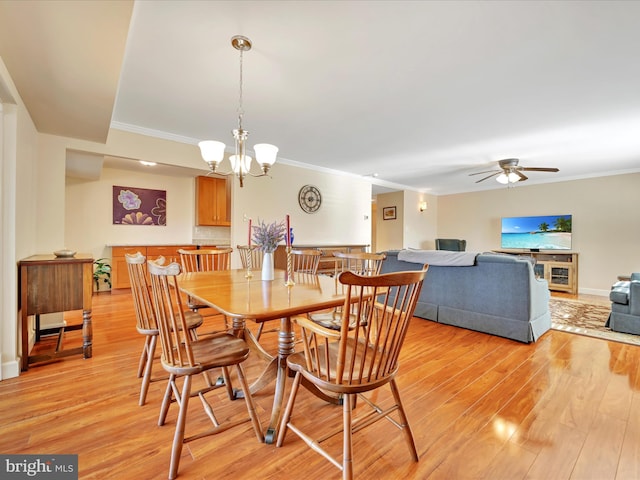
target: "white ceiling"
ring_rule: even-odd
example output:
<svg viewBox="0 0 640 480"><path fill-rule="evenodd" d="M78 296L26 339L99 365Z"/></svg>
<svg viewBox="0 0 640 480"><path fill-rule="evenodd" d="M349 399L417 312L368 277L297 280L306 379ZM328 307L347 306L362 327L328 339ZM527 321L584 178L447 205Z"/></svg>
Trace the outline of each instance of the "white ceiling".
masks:
<svg viewBox="0 0 640 480"><path fill-rule="evenodd" d="M40 82L41 94L31 95L26 66L54 73L60 56L93 73L84 88L92 89L92 77L119 78L117 82L98 82L95 88L112 85L112 127L195 143L203 139L218 139L230 145L238 107L239 53L229 45L232 35L241 34L251 38L254 48L244 56L244 127L250 132L249 145L265 142L280 146L279 161L343 171L364 176L387 187L415 189L439 195L503 187L492 179L478 184L469 174L492 169L499 159L517 157L523 167L559 167L559 173L529 172L525 185L626 172L640 172L640 2L634 1L319 1L149 1L131 2L0 2L0 30L19 16L22 22L10 42L0 32L0 51L40 131L52 130L39 120L42 104L53 104L42 95L60 95L65 83ZM87 119L72 119L67 124L57 120L55 133L86 138ZM63 31L76 42L56 51L50 44ZM36 17L46 33L26 28ZM79 102L68 88L64 92L65 104ZM91 118L93 103L82 101L84 115ZM119 62L104 61L104 49ZM17 55L21 42L32 46ZM87 34L87 23L96 31ZM100 124L107 129L102 113Z"/></svg>

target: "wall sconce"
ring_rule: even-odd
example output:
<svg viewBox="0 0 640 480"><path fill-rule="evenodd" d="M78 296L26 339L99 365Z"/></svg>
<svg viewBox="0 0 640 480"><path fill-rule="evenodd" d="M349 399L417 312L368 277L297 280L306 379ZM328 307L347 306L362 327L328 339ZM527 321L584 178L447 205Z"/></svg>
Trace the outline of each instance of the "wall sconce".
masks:
<svg viewBox="0 0 640 480"><path fill-rule="evenodd" d="M419 211L422 212L426 210L427 208L427 202L425 201L421 201L419 204Z"/></svg>

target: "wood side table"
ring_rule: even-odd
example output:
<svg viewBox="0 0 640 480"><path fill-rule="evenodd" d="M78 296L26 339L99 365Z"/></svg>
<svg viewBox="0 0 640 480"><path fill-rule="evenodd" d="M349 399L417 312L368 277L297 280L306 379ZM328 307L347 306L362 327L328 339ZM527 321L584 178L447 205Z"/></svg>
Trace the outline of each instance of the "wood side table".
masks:
<svg viewBox="0 0 640 480"><path fill-rule="evenodd" d="M92 354L92 325L91 321L93 268L93 257L89 254L77 254L72 257L57 257L53 255L34 255L19 261L19 303L21 327L21 367L22 371L28 370L30 364L76 354L82 353L84 358L90 358ZM54 352L29 356L28 316L35 315L37 319L40 314L82 310L83 321L81 325L60 327L60 337L64 331L82 329L83 346L66 350L61 349L61 336ZM40 336L39 321L36 321L36 340Z"/></svg>

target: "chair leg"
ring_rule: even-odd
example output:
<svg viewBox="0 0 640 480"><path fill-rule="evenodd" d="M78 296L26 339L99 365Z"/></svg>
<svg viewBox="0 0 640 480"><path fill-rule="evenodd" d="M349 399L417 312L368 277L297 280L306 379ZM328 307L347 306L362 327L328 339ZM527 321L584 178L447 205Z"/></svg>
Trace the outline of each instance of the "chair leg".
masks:
<svg viewBox="0 0 640 480"><path fill-rule="evenodd" d="M393 394L398 410L402 427L403 435L408 445L411 454L414 461L418 462L419 458L415 444L414 438L403 406L401 400L398 388L394 378L390 383L391 390Z"/></svg>
<svg viewBox="0 0 640 480"><path fill-rule="evenodd" d="M264 322L262 323L260 323L256 334L255 337L257 341L259 341L262 333L263 332Z"/></svg>
<svg viewBox="0 0 640 480"><path fill-rule="evenodd" d="M190 339L195 342L196 341L198 340L198 336L197 329L195 328L190 328L189 331Z"/></svg>
<svg viewBox="0 0 640 480"><path fill-rule="evenodd" d="M176 479L177 475L184 438L186 419L191 387L191 375L184 376L184 383L181 398L179 402L180 407L178 415L172 448L169 476L169 480Z"/></svg>
<svg viewBox="0 0 640 480"><path fill-rule="evenodd" d="M147 336L147 340L145 343L145 347L144 352L146 352L146 364L144 370L144 374L142 378L141 388L139 400L139 405L142 406L146 403L146 399L151 379L153 363L157 341L157 336L153 335L154 336Z"/></svg>
<svg viewBox="0 0 640 480"><path fill-rule="evenodd" d="M150 342L150 335L145 335L145 341L140 357L137 374L137 378L142 378L147 362L148 354L148 350Z"/></svg>
<svg viewBox="0 0 640 480"><path fill-rule="evenodd" d="M259 441L263 443L264 441L264 433L255 408L255 404L248 384L244 372L244 370L241 364L237 364L236 368L239 382L243 391L246 405L254 430Z"/></svg>
<svg viewBox="0 0 640 480"><path fill-rule="evenodd" d="M176 375L174 374L170 374L169 379L167 383L167 387L162 401L158 424L160 426L164 425L168 411L170 406L173 393L173 387L175 383Z"/></svg>
<svg viewBox="0 0 640 480"><path fill-rule="evenodd" d="M352 394L347 394L343 400L343 463L342 467L343 475L343 480L353 480L353 461L352 454L353 456L352 435L352 410L354 403Z"/></svg>
<svg viewBox="0 0 640 480"><path fill-rule="evenodd" d="M298 372L296 372L291 388L289 399L282 417L277 436L276 447L281 447L283 443L286 433L287 428L287 424L289 423L292 412L299 387L302 379L302 375Z"/></svg>
<svg viewBox="0 0 640 480"><path fill-rule="evenodd" d="M222 377L228 396L230 400L234 400L235 396L228 369L227 367L222 367Z"/></svg>

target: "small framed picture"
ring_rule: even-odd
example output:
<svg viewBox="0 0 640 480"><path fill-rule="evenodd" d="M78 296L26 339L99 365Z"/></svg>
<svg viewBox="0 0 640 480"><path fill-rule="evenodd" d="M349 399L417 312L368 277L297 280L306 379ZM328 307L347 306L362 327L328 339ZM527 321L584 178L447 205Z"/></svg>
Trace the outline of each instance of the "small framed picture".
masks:
<svg viewBox="0 0 640 480"><path fill-rule="evenodd" d="M392 207L384 207L383 210L383 220L391 220L396 219L396 207L394 206Z"/></svg>

